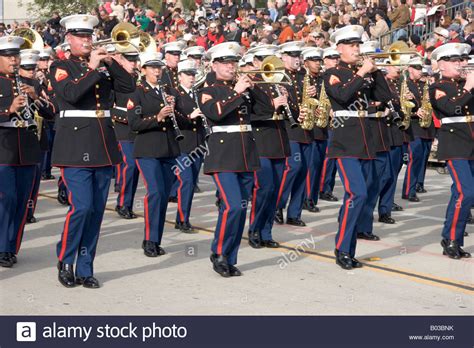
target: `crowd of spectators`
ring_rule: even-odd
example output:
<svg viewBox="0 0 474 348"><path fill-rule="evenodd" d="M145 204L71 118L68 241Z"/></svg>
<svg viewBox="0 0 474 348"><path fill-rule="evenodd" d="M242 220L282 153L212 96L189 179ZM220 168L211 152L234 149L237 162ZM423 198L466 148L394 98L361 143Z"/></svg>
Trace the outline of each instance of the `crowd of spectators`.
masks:
<svg viewBox="0 0 474 348"><path fill-rule="evenodd" d="M431 2L420 0L269 0L260 8L245 0L238 4L235 0L195 0L188 9L175 0L163 0L159 10L139 6L132 1L116 0L112 1L98 1L98 6L89 12L99 18L99 25L94 33L97 39L107 38L116 24L123 21L131 23L154 37L159 48L165 43L177 40L185 40L189 46L199 45L207 49L214 45L226 41L235 41L248 48L258 43L280 44L293 40L303 40L309 44L321 47L330 46L329 37L334 30L346 25L359 24L365 28L365 40L380 40L382 48L396 40L404 40L423 54L446 42L466 42L474 46L472 5L461 0L435 0ZM7 35L16 28L21 27L33 28L41 34L46 44L54 48L62 42L63 33L59 21L66 13L53 12L50 19L33 22L13 22L7 25L0 23L0 36ZM437 23L434 32L424 40L420 40L428 20ZM444 9L456 5L460 8L450 16ZM410 32L406 27L412 25Z"/></svg>

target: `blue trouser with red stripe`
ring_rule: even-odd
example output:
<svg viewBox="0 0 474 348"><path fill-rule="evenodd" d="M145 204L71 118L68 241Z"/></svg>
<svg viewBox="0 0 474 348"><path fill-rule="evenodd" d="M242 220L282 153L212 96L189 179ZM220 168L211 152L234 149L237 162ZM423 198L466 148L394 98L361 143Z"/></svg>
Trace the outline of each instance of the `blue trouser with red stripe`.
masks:
<svg viewBox="0 0 474 348"><path fill-rule="evenodd" d="M57 245L57 254L59 261L68 264L73 264L76 257L76 275L79 277L85 277L92 276L94 272L93 265L103 217L107 201L113 168L112 166L90 168L86 167L82 168L70 167L61 168L61 175L69 193L68 197L70 205L61 237L61 239Z"/></svg>
<svg viewBox="0 0 474 348"><path fill-rule="evenodd" d="M33 189L32 193L31 198L28 203L27 210L27 217L30 218L34 216L34 214L36 207L37 200L39 192L39 190L41 179L41 164L37 164L35 170L35 174L33 184Z"/></svg>
<svg viewBox="0 0 474 348"><path fill-rule="evenodd" d="M312 200L316 206L319 196L319 191L321 176L323 169L326 154L327 144L327 140L315 140L312 144L311 158L309 164L308 168L308 172L306 180L306 199Z"/></svg>
<svg viewBox="0 0 474 348"><path fill-rule="evenodd" d="M426 171L426 168L430 154L432 145L432 139L426 139L420 138L422 146L423 153L421 165L420 169L418 173L417 182L417 186L423 188L424 188L424 183Z"/></svg>
<svg viewBox="0 0 474 348"><path fill-rule="evenodd" d="M220 195L222 201L219 207L219 214L214 237L211 247L212 252L219 255L223 255L227 257L228 264L233 265L237 264L237 256L245 224L248 201L254 180L254 172L222 172L213 174L213 178Z"/></svg>
<svg viewBox="0 0 474 348"><path fill-rule="evenodd" d="M463 246L464 238L464 234L466 227L467 220L470 214L470 210L474 202L474 160L459 159L457 160L448 160L446 161L448 169L453 181L451 188L451 197L448 205L444 227L442 233L442 238L450 240L456 240L460 246Z"/></svg>
<svg viewBox="0 0 474 348"><path fill-rule="evenodd" d="M324 160L322 168L321 177L319 183L319 192L333 192L335 184L335 176L337 171L336 164L336 160L332 158L328 158L327 155L333 133L330 129L328 132L328 137Z"/></svg>
<svg viewBox="0 0 474 348"><path fill-rule="evenodd" d="M22 166L16 166L0 165L0 252L18 253L20 247L27 215L27 207L28 203L31 199L33 187L33 183L36 169L36 165Z"/></svg>
<svg viewBox="0 0 474 348"><path fill-rule="evenodd" d="M133 211L134 200L139 180L139 171L134 156L133 158L134 143L129 141L119 141L119 147L121 151L123 163L117 166L117 177L116 184L118 187L117 206L126 207Z"/></svg>
<svg viewBox="0 0 474 348"><path fill-rule="evenodd" d="M356 232L361 233L372 234L373 230L373 216L381 188L389 180L390 162L388 150L387 152L379 152L374 160L362 161L362 170L366 180L367 192L367 199L363 208L362 209L356 228Z"/></svg>
<svg viewBox="0 0 474 348"><path fill-rule="evenodd" d="M344 200L339 213L339 226L336 238L336 249L341 252L349 253L354 258L357 239L357 235L356 226L367 198L367 187L362 167L368 164L364 164L365 160L361 160L356 158L338 158L336 164L345 192Z"/></svg>
<svg viewBox="0 0 474 348"><path fill-rule="evenodd" d="M175 174L174 175L173 168L176 164L176 158L171 157L169 158L137 158L137 164L144 181L147 192L144 199L145 221L145 227L144 231L145 235L144 240L158 243L160 246L162 238L166 216L166 212L168 204L168 198Z"/></svg>
<svg viewBox="0 0 474 348"><path fill-rule="evenodd" d="M378 210L379 216L383 214L390 215L392 210L396 188L398 175L403 165L403 146L395 146L397 147L392 147L389 153L390 167L390 177L380 189L380 195L379 199Z"/></svg>
<svg viewBox="0 0 474 348"><path fill-rule="evenodd" d="M48 138L48 151L44 152L43 154L41 166L41 174L50 175L51 175L52 166L51 163L52 147L53 149L54 139L55 135L54 122L49 121L45 121L46 128L43 130L47 132L46 133Z"/></svg>
<svg viewBox="0 0 474 348"><path fill-rule="evenodd" d="M184 169L175 172L176 176L170 195L172 197L177 197L178 201L177 213L176 218L176 222L189 222L189 220L194 194L194 190L203 161L203 157L199 155L190 156L183 153L176 159L182 164L190 163L189 167L184 165Z"/></svg>
<svg viewBox="0 0 474 348"><path fill-rule="evenodd" d="M420 175L425 157L424 149L422 139L416 138L415 140L409 143L407 147L408 155L408 160L407 167L403 184L402 192L402 196L411 197L416 196L416 189L418 185L418 179Z"/></svg>
<svg viewBox="0 0 474 348"><path fill-rule="evenodd" d="M254 175L254 185L252 199L252 207L251 211L249 231L260 231L262 240L268 241L272 239L272 230L276 209L276 204L285 166L285 159L273 159L260 157L261 168Z"/></svg>
<svg viewBox="0 0 474 348"><path fill-rule="evenodd" d="M291 198L288 207L287 214L287 218L292 218L296 219L301 217L302 210L305 194L305 186L308 164L311 159L312 144L307 144L290 141L291 155L286 162L286 168L283 174L283 178L280 187L277 202L277 209L284 209L291 193Z"/></svg>

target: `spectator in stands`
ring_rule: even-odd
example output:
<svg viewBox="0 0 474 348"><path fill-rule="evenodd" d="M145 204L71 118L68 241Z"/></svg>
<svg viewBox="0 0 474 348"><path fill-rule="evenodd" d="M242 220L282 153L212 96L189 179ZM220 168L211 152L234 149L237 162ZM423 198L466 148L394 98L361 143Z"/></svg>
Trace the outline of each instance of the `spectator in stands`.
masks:
<svg viewBox="0 0 474 348"><path fill-rule="evenodd" d="M374 40L379 40L383 35L388 33L389 32L389 28L384 18L383 13L381 10L377 10L376 12L375 10L375 22L374 24L370 26L369 30L371 39ZM389 36L384 36L386 37L381 44L381 47L383 47L389 43L388 41L390 40Z"/></svg>
<svg viewBox="0 0 474 348"><path fill-rule="evenodd" d="M453 43L451 42L458 43L462 43L464 42L464 38L460 35L461 30L461 26L460 25L456 23L452 23L448 28L449 35L449 39L448 42Z"/></svg>
<svg viewBox="0 0 474 348"><path fill-rule="evenodd" d="M292 41L294 37L294 32L290 25L290 21L289 21L288 17L283 17L280 21L281 27L282 29L278 39L279 44L282 44L288 41Z"/></svg>
<svg viewBox="0 0 474 348"><path fill-rule="evenodd" d="M392 41L396 41L403 36L407 37L407 33L404 28L410 21L410 10L406 4L406 0L397 0L397 7L393 10L389 1L388 6L388 16L392 24L391 29L394 30L392 37Z"/></svg>
<svg viewBox="0 0 474 348"><path fill-rule="evenodd" d="M440 23L439 21L440 26L446 29L451 25L452 21L451 17L447 16L449 15L445 15L440 18Z"/></svg>
<svg viewBox="0 0 474 348"><path fill-rule="evenodd" d="M441 27L436 27L433 34L435 39L436 39L436 42L434 46L436 48L447 42L447 41L449 38L449 31Z"/></svg>

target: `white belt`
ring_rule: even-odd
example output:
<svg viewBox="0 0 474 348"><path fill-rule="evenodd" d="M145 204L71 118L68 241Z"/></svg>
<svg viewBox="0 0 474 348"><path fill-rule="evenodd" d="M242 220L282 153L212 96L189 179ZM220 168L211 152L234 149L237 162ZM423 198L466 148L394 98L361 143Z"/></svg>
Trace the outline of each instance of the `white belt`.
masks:
<svg viewBox="0 0 474 348"><path fill-rule="evenodd" d="M472 116L460 116L458 117L451 117L443 118L440 120L441 124L462 123L467 123L472 122L474 121L474 117Z"/></svg>
<svg viewBox="0 0 474 348"><path fill-rule="evenodd" d="M2 122L0 123L0 127L11 128L28 128L29 126L36 125L36 122L32 120L10 120L12 121Z"/></svg>
<svg viewBox="0 0 474 348"><path fill-rule="evenodd" d="M71 117L82 117L95 118L99 118L110 117L110 111L108 110L65 110L60 112L60 118Z"/></svg>
<svg viewBox="0 0 474 348"><path fill-rule="evenodd" d="M228 126L214 126L212 127L212 131L213 133L222 132L230 133L243 132L248 132L252 131L252 129L251 125L232 125Z"/></svg>
<svg viewBox="0 0 474 348"><path fill-rule="evenodd" d="M124 111L127 112L127 108L125 107L121 107L115 106L114 108L118 110Z"/></svg>
<svg viewBox="0 0 474 348"><path fill-rule="evenodd" d="M339 111L335 111L334 114L335 117L367 117L368 115L367 111L360 110L358 111L341 110Z"/></svg>

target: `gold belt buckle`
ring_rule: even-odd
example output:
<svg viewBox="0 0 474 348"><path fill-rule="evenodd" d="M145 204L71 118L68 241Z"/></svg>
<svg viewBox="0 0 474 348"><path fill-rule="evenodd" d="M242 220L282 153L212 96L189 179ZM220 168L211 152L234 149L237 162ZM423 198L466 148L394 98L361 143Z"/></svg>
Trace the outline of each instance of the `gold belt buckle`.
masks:
<svg viewBox="0 0 474 348"><path fill-rule="evenodd" d="M382 117L384 113L381 111L377 111L376 114L376 118L381 118Z"/></svg>
<svg viewBox="0 0 474 348"><path fill-rule="evenodd" d="M472 117L473 116L469 115L467 117L466 115L466 120L468 123L472 122Z"/></svg>
<svg viewBox="0 0 474 348"><path fill-rule="evenodd" d="M359 110L358 112L358 116L361 118L365 117L366 114L365 111Z"/></svg>
<svg viewBox="0 0 474 348"><path fill-rule="evenodd" d="M26 121L22 120L16 120L15 122L15 126L18 128L25 128L27 125Z"/></svg>
<svg viewBox="0 0 474 348"><path fill-rule="evenodd" d="M246 132L247 130L247 125L243 124L243 126L241 123L240 127L240 131L242 132Z"/></svg>
<svg viewBox="0 0 474 348"><path fill-rule="evenodd" d="M97 118L103 118L105 117L105 113L104 110L96 110L96 114Z"/></svg>

